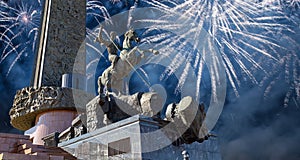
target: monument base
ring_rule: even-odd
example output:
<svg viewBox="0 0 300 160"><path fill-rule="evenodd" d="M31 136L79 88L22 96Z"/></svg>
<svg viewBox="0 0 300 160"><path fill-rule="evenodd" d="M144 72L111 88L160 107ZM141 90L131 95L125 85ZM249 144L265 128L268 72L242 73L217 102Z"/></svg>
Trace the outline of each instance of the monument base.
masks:
<svg viewBox="0 0 300 160"><path fill-rule="evenodd" d="M151 118L145 116L137 115L123 120L98 129L67 141L59 143L59 146L79 159L101 160L106 159L123 159L146 160L158 160L183 159L183 150L188 153L191 160L217 160L221 159L218 143L216 138L210 138L202 143L197 142L190 144L185 144L178 146L174 146L164 132L159 128L161 127L159 123Z"/></svg>

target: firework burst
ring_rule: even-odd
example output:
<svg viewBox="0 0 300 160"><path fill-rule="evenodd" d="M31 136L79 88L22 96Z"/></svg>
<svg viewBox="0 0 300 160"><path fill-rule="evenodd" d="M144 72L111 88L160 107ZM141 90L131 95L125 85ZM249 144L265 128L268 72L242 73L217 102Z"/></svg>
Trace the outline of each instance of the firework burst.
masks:
<svg viewBox="0 0 300 160"><path fill-rule="evenodd" d="M3 63L13 57L13 59L10 64L6 72L7 77L14 66L20 59L22 57L26 57L30 54L34 54L35 50L36 41L38 37L38 31L40 16L41 4L38 2L27 3L23 1L15 1L5 2L1 1L0 18L0 30L1 34L0 38L1 44L1 52L2 52L1 56L0 63Z"/></svg>
<svg viewBox="0 0 300 160"><path fill-rule="evenodd" d="M143 1L143 7L153 7L159 10L165 14L157 19L150 19L136 20L139 22L144 22L148 24L148 28L142 33L143 39L142 43L147 44L155 44L155 47L160 49L162 56L153 60L157 63L164 61L170 61L169 66L161 76L161 79L177 71L181 73L176 91L181 91L182 86L186 81L187 74L191 72L195 72L197 89L197 98L200 94L200 88L205 76L208 68L210 77L209 84L214 92L221 81L220 74L218 68L222 68L226 75L227 80L236 96L239 97L239 88L245 84L266 86L265 96L267 95L278 78L274 78L275 74L286 74L285 77L289 78L290 89L286 92L285 105L294 95L299 98L299 79L298 81L299 55L292 49L299 48L298 37L285 39L294 42L289 45L285 45L286 41L278 41L283 37L289 37L297 32L297 24L299 24L299 0L267 0L259 1L253 0L247 1L233 0L229 1L217 0L191 0L171 1ZM112 23L110 14L105 8L102 3L95 1L90 1L91 14L95 8L98 11L96 16L100 17L107 23ZM205 42L215 47L198 48L198 45ZM203 39L201 29L204 29L209 34L208 39ZM88 35L96 36L96 32L88 29ZM133 15L132 26L136 22ZM194 39L193 44L190 43L189 39ZM211 61L210 66L206 62ZM100 51L96 51L101 55Z"/></svg>
<svg viewBox="0 0 300 160"><path fill-rule="evenodd" d="M278 78L273 79L275 72L278 74L288 74L284 77L288 77L290 86L284 101L285 106L289 100L295 95L299 100L299 93L297 93L299 86L297 75L299 66L298 65L299 54L295 54L295 50L299 50L299 41L296 37L290 38L293 34L297 33L297 24L299 24L299 20L297 11L299 3L295 1L287 3L282 1L262 1L258 2L254 1L222 1L218 0L212 1L199 1L187 0L181 3L174 2L174 7L165 6L155 1L148 1L149 5L160 7L171 14L167 16L174 16L169 19L175 19L174 15L179 18L190 18L184 25L195 26L195 28L205 28L219 50L218 54L222 57L221 61L214 59L214 63L220 63L224 68L229 82L236 96L239 96L239 87L243 84L249 85L249 83L256 85L266 82L264 79L271 79L275 82ZM189 59L180 61L175 57L169 68L173 71L187 62L192 63L193 68L186 64L186 69L198 70L197 75L197 86L200 86L202 73L201 69L197 69L203 67L203 57L212 56L216 56L211 53L207 53L203 51L191 52L186 52L186 46L182 45L176 47L183 57L192 57L193 61ZM201 39L201 33L196 29L190 29L176 38L172 38L172 42L166 42L170 39L164 40L165 36L161 36L161 44L166 45L175 45L182 43L182 39L187 39L192 35L194 40ZM178 24L171 22L166 22L163 24L158 19L156 26L162 29L166 27L170 28L183 27ZM211 68L210 72L212 88L216 87L219 73L215 70ZM267 95L272 86L271 85L265 91ZM166 49L163 53L172 54L175 52L169 52ZM170 17L161 17L165 20ZM288 42L294 42L287 45L285 44ZM292 57L293 62L287 57ZM286 36L285 40L279 40ZM293 67L293 71L288 70ZM179 80L184 81L183 77ZM171 72L168 69L166 73ZM189 54L196 54L192 56Z"/></svg>

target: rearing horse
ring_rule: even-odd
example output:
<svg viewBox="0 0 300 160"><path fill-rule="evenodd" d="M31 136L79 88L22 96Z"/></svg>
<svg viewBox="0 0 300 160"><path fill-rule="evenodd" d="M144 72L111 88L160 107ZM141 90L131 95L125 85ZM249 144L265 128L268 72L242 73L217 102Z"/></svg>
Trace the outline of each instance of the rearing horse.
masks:
<svg viewBox="0 0 300 160"><path fill-rule="evenodd" d="M145 52L149 52L155 54L155 55L159 53L157 50L150 49L148 50L142 50L137 47L133 47L132 42L134 41L139 42L140 40L135 31L131 29L125 33L125 38L123 42L123 49L120 54L120 59L116 62L114 66L112 65L107 68L98 79L98 91L100 96L104 94L105 95L107 95L109 90L114 89L120 92L122 89L123 82L123 78L127 76L131 71L134 67L135 65L139 64L143 57ZM104 91L104 87L106 87L107 92L105 94Z"/></svg>

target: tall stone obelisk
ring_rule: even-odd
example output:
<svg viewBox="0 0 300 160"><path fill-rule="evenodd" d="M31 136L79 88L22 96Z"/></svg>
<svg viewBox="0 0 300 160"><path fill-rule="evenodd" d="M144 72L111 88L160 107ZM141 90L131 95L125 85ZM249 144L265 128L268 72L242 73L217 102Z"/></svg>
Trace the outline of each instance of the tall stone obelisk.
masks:
<svg viewBox="0 0 300 160"><path fill-rule="evenodd" d="M82 105L85 108L85 100L79 100L75 103L73 98L74 92L84 95L85 91L78 91L86 89L85 78L85 49L84 45L85 33L86 0L45 0L41 24L38 50L35 61L35 69L33 75L32 86L24 88L18 91L15 97L13 105L10 112L11 124L16 128L22 130L27 130L33 127L31 135L35 144L43 144L42 137L54 132L61 132L71 125L71 122L77 114L75 105ZM78 97L85 98L81 95ZM79 104L77 102L83 102Z"/></svg>

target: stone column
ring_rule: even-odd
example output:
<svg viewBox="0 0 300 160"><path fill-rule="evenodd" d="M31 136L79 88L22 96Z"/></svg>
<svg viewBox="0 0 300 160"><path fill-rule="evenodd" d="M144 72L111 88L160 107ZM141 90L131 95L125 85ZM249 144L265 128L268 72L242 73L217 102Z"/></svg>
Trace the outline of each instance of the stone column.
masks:
<svg viewBox="0 0 300 160"><path fill-rule="evenodd" d="M73 73L85 75L85 45L82 45L85 39L85 27L86 1L82 0L45 0L44 12L43 16L41 29L40 34L40 39L38 51L36 59L35 72L34 71L33 84L31 84L35 87L48 86L62 86L62 74L68 74Z"/></svg>
<svg viewBox="0 0 300 160"><path fill-rule="evenodd" d="M77 89L85 89L85 86L80 86L75 88L62 83L62 76L67 74L70 77L81 77L75 80L82 81L75 84L85 85L85 30L86 0L45 0L41 25L38 50L36 54L35 67L32 80L32 86L21 89L16 94L13 106L10 111L11 123L15 128L22 130L28 130L35 125L35 132L32 136L35 144L42 144L41 138L55 131L60 132L71 126L71 122L77 113L77 109L81 107L85 108L86 103L90 100L89 96L86 92Z"/></svg>

